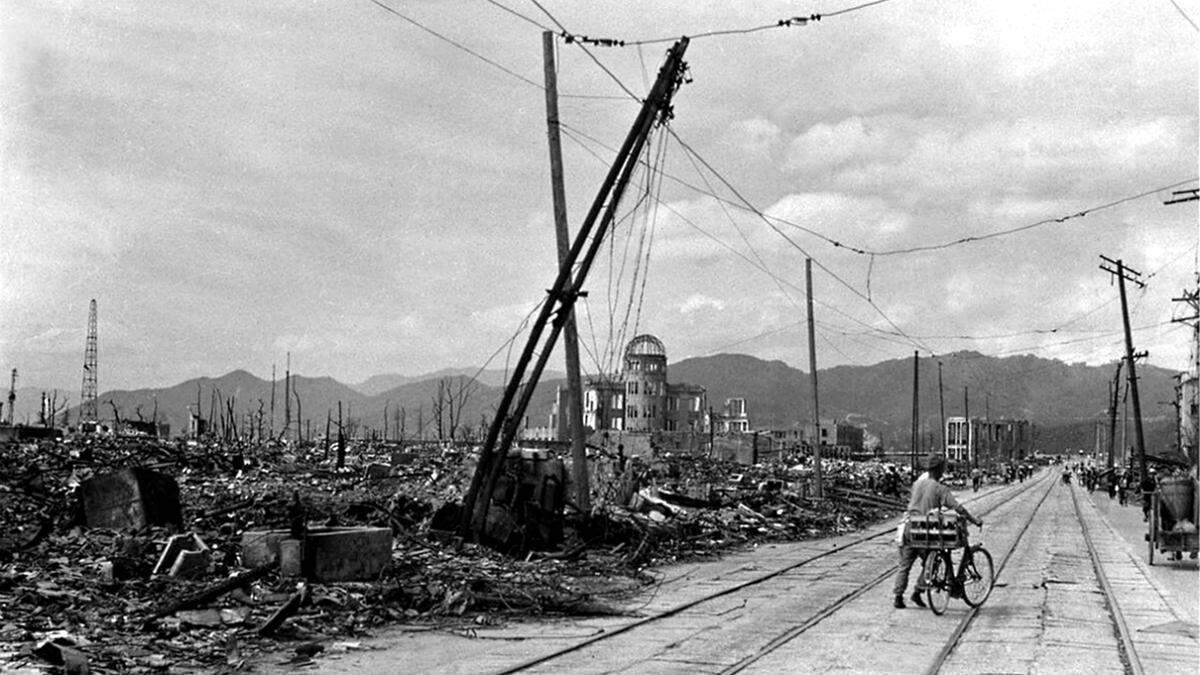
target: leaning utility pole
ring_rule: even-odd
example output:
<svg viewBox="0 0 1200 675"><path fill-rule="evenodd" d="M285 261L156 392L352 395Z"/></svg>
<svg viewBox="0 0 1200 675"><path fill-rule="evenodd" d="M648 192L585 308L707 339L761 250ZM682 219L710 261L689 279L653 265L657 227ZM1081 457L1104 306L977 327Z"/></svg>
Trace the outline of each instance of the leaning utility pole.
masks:
<svg viewBox="0 0 1200 675"><path fill-rule="evenodd" d="M1117 277L1121 303L1128 368L1128 377L1133 407L1135 434L1139 466L1139 475L1143 477L1147 476L1147 468L1143 429L1137 381L1135 360L1125 287L1126 279L1142 287L1146 285L1140 281L1140 272L1124 266L1122 259L1114 260L1101 255L1102 260L1115 266L1116 270L1100 265L1101 269Z"/></svg>
<svg viewBox="0 0 1200 675"><path fill-rule="evenodd" d="M945 408L943 383L942 374L942 363L939 359L938 364L939 407L940 423L941 453L944 457L947 453L946 434Z"/></svg>
<svg viewBox="0 0 1200 675"><path fill-rule="evenodd" d="M820 424L818 394L818 378L816 362L812 280L812 258L806 258L806 267L807 321L809 356L810 377L812 392L812 416L814 428L813 459L814 465L815 497L819 499L823 497L823 486L820 441Z"/></svg>
<svg viewBox="0 0 1200 675"><path fill-rule="evenodd" d="M1123 360L1119 360L1117 366L1113 381L1109 385L1110 389L1109 406L1109 427L1107 449L1107 459L1106 468L1110 470L1114 468L1117 408L1120 390L1120 377Z"/></svg>
<svg viewBox="0 0 1200 675"><path fill-rule="evenodd" d="M918 419L919 421L919 353L914 350L913 373L912 421L911 452L912 472L914 479L917 474L917 450L919 442Z"/></svg>
<svg viewBox="0 0 1200 675"><path fill-rule="evenodd" d="M567 415L569 432L571 437L572 481L575 485L575 503L584 516L590 512L590 482L588 472L582 409L582 388L577 331L573 309L564 309L567 313L565 320L564 339L565 358L569 391L566 403L567 410L559 413ZM551 183L559 265L567 259L570 249L558 110L554 33L546 30L543 35L544 72L549 150L551 165Z"/></svg>
<svg viewBox="0 0 1200 675"><path fill-rule="evenodd" d="M686 67L682 59L689 40L685 36L673 45L657 78L581 226L567 257L561 262L556 278L530 329L529 336L503 394L479 456L479 462L464 501L463 516L460 526L465 534L473 533L476 539L483 539L487 515L497 482L503 472L509 448L519 429L533 391L578 296L608 230L615 219L621 197L635 170L641 163L641 154L652 126L669 118L671 114L671 99L676 89L683 81ZM536 350L549 324L549 332L540 351ZM533 366L525 381L532 360Z"/></svg>

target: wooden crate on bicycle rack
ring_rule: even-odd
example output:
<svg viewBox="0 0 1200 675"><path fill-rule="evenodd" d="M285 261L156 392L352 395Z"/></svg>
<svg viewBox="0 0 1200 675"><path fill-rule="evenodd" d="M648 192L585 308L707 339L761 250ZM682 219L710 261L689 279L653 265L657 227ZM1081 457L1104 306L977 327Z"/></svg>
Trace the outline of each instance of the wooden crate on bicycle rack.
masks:
<svg viewBox="0 0 1200 675"><path fill-rule="evenodd" d="M958 515L954 513L942 513L938 512L920 516L910 516L905 533L905 544L911 548L928 549L958 548L965 545L965 538Z"/></svg>

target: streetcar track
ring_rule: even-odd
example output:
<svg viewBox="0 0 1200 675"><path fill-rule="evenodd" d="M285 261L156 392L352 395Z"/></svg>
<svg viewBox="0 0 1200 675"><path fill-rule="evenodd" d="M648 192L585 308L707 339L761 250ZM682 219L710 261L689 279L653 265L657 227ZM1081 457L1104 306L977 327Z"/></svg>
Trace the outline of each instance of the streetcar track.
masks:
<svg viewBox="0 0 1200 675"><path fill-rule="evenodd" d="M938 673L949 657L957 647L963 635L980 612L982 606L970 607L967 612L960 620L936 656L932 664L925 671L927 675ZM1041 508L1055 488L1054 480L1051 475L1049 487L1035 506L1005 554L993 572L994 579L998 578L1017 549Z"/></svg>
<svg viewBox="0 0 1200 675"><path fill-rule="evenodd" d="M1089 527L1083 516L1076 491L1073 487L1070 492L1076 517L1079 522L1096 577L1102 587L1106 606L1119 638L1121 658L1127 670L1135 675L1141 675L1145 672L1138 654L1127 622L1118 604L1116 596L1104 570L1097 550L1091 538Z"/></svg>
<svg viewBox="0 0 1200 675"><path fill-rule="evenodd" d="M592 637L575 644L539 657L531 659L499 671L501 675L520 672L582 650L597 643L629 632L652 623L666 619L698 606L765 582L832 555L885 536L895 536L895 523L879 530L817 554L808 557L769 573L756 577L723 590L683 603L677 606ZM884 572L824 608L807 621L772 640L773 647L769 651L761 652L745 663L740 662L734 666L737 670L730 670L721 672L736 672L783 645L819 623L849 602L874 587L893 574L897 566L893 564ZM972 498L968 503L979 502L1008 492L1008 488L1003 488ZM1033 489L1037 483L1030 481L1029 487L1013 486L1017 488L1011 495L1020 494ZM1007 503L1008 499L1002 499L982 513L990 513ZM788 633L795 633L784 639Z"/></svg>
<svg viewBox="0 0 1200 675"><path fill-rule="evenodd" d="M729 675L740 672L769 654L779 649L833 614L855 599L893 576L899 565L892 565L879 575L824 608L804 623L789 629L775 638L757 652L744 658L728 668L718 671L724 675ZM1053 488L1053 479L1050 477L1050 486L1040 500L1034 510L1035 514ZM1009 502L1003 499L979 515L989 514ZM1018 490L1016 495L1035 488L1036 482L1029 486ZM990 494L986 497L994 496L998 491ZM1028 522L1021 533L1028 527Z"/></svg>

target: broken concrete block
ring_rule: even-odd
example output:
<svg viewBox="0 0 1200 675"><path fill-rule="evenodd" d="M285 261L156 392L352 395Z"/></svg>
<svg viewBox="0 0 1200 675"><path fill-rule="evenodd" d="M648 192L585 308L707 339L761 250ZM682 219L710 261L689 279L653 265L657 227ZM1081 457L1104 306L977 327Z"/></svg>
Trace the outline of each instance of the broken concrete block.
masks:
<svg viewBox="0 0 1200 675"><path fill-rule="evenodd" d="M368 480L382 480L392 475L392 469L389 465L381 463L372 463L365 468L365 478Z"/></svg>
<svg viewBox="0 0 1200 675"><path fill-rule="evenodd" d="M169 572L170 576L176 578L189 579L201 576L207 572L209 561L208 551L190 551L184 550L179 553Z"/></svg>
<svg viewBox="0 0 1200 675"><path fill-rule="evenodd" d="M152 571L152 575L164 574L170 571L178 558L180 553L184 551L208 551L209 549L199 537L193 533L174 535L169 538Z"/></svg>
<svg viewBox="0 0 1200 675"><path fill-rule="evenodd" d="M411 465L416 461L418 457L417 453L404 451L395 451L391 453L391 464L396 467L400 466Z"/></svg>
<svg viewBox="0 0 1200 675"><path fill-rule="evenodd" d="M391 560L393 537L391 528L367 527L352 528L327 528L309 532L305 540L304 555L305 576L310 579L323 582L369 580L377 578Z"/></svg>
<svg viewBox="0 0 1200 675"><path fill-rule="evenodd" d="M283 576L294 577L300 576L303 572L303 559L302 542L297 539L285 539L279 542L279 562L280 572Z"/></svg>
<svg viewBox="0 0 1200 675"><path fill-rule="evenodd" d="M316 581L346 581L375 579L391 559L392 535L390 528L360 527L310 527L303 541L302 572L304 577ZM289 530L259 530L244 532L242 539L242 561L245 566L254 567L281 559L281 543L292 538Z"/></svg>
<svg viewBox="0 0 1200 675"><path fill-rule="evenodd" d="M89 527L116 529L139 529L153 525L181 525L182 521L178 487L174 479L167 475L140 468L130 468L113 473L99 475L85 481L80 486L86 522Z"/></svg>

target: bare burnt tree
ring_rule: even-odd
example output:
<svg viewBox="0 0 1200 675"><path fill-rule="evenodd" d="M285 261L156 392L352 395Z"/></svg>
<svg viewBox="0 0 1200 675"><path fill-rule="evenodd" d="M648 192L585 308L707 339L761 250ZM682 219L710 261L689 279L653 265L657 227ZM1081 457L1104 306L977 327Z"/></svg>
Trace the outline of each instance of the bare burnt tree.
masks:
<svg viewBox="0 0 1200 675"><path fill-rule="evenodd" d="M265 403L263 399L259 397L258 402L258 409L256 415L256 440L261 442L263 438L263 428L265 409Z"/></svg>
<svg viewBox="0 0 1200 675"><path fill-rule="evenodd" d="M56 419L61 412L63 415L63 426L67 425L67 415L66 411L68 404L68 398L64 396L60 403L57 390L52 390L51 396L48 405L48 410L47 419L43 423L54 429Z"/></svg>
<svg viewBox="0 0 1200 675"><path fill-rule="evenodd" d="M431 411L436 428L437 438L440 441L444 440L446 423L447 409L451 407L450 395L446 378L438 379L436 395L431 396Z"/></svg>
<svg viewBox="0 0 1200 675"><path fill-rule="evenodd" d="M327 409L327 416L324 439L324 449L323 460L328 460L329 456L331 425L331 410Z"/></svg>
<svg viewBox="0 0 1200 675"><path fill-rule="evenodd" d="M303 430L301 426L302 414L302 406L300 396L295 386L295 381L293 380L291 387L293 396L294 396L296 408L296 415L295 417L297 426L296 433L296 438L298 443L303 440Z"/></svg>
<svg viewBox="0 0 1200 675"><path fill-rule="evenodd" d="M449 433L450 440L454 441L457 428L463 425L463 411L470 399L478 389L477 381L459 375L451 393L448 413ZM448 383L447 390L452 389Z"/></svg>

